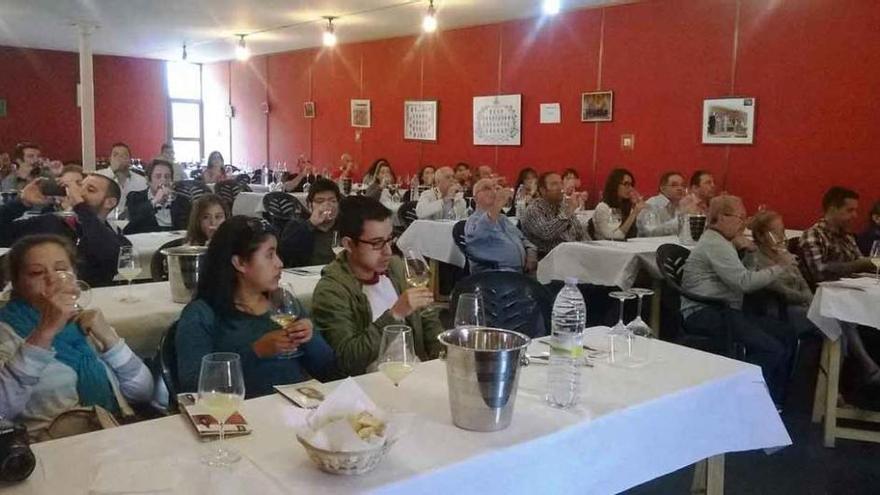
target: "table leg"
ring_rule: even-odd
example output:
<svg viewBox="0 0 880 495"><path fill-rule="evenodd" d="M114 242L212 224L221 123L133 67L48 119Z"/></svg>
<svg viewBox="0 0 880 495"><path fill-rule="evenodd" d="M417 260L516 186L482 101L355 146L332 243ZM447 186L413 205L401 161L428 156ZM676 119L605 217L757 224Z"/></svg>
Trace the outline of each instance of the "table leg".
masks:
<svg viewBox="0 0 880 495"><path fill-rule="evenodd" d="M663 281L655 279L653 282L653 287L654 293L651 298L650 326L653 332L653 336L656 338L660 338L661 318L661 304Z"/></svg>
<svg viewBox="0 0 880 495"><path fill-rule="evenodd" d="M691 489L691 493L695 495L699 494L714 495L722 495L724 491L724 453L701 461L696 464Z"/></svg>
<svg viewBox="0 0 880 495"><path fill-rule="evenodd" d="M821 354L814 395L814 401L812 415L812 422L818 424L824 416L828 383L829 357L828 358L830 345L828 340L823 339L823 344Z"/></svg>
<svg viewBox="0 0 880 495"><path fill-rule="evenodd" d="M825 447L835 447L837 423L837 402L839 382L841 353L841 339L834 341L826 340L825 346L828 346L828 365L827 388L825 396L824 443Z"/></svg>

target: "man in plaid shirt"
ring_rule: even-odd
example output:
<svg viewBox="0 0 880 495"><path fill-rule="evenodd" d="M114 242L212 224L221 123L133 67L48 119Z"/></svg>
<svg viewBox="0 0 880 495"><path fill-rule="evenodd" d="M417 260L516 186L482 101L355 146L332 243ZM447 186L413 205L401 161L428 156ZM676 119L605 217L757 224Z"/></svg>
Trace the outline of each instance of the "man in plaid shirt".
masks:
<svg viewBox="0 0 880 495"><path fill-rule="evenodd" d="M802 256L802 272L813 283L834 279L860 271L873 271L873 266L869 259L862 257L854 237L849 231L851 225L857 216L858 196L856 192L842 187L834 186L825 193L822 201L824 216L814 225L803 233L800 241Z"/></svg>

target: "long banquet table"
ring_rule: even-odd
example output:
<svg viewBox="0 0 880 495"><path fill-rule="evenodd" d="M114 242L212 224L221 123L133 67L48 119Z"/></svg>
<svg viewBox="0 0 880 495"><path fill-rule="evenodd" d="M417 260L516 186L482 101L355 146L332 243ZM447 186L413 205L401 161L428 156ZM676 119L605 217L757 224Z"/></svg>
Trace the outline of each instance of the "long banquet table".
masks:
<svg viewBox="0 0 880 495"><path fill-rule="evenodd" d="M131 243L133 248L137 251L140 264L142 269L136 280L152 279L151 266L152 257L161 246L170 241L182 238L187 233L184 231L166 231L164 232L156 232L135 234L131 234L126 236Z"/></svg>
<svg viewBox="0 0 880 495"><path fill-rule="evenodd" d="M456 428L451 424L444 361L423 362L397 389L379 373L356 377L356 381L381 408L414 414L413 425L373 472L358 476L334 476L317 471L295 438L295 432L308 414L276 394L244 402L242 412L254 429L250 435L227 440L243 457L233 468L218 471L197 462L208 446L198 441L186 418L175 416L33 445L39 465L29 480L6 490L8 494L83 493L116 487L134 492L231 494L236 493L364 493L411 494L415 493L512 494L616 493L718 454L790 445L791 441L766 390L759 367L667 343L655 341L655 360L642 368L624 369L597 362L593 368L582 368L582 403L573 410L555 410L544 403L547 366L533 365L523 369L512 424L507 430L481 434ZM586 342L592 346L603 346L607 329L590 329ZM530 352L545 351L546 347L533 342Z"/></svg>
<svg viewBox="0 0 880 495"><path fill-rule="evenodd" d="M136 303L125 303L118 300L126 292L126 287L106 287L93 289L90 308L100 308L108 322L127 343L137 355L144 357L152 356L156 351L160 338L173 322L178 319L185 305L172 302L169 282L165 281L132 285L132 294L140 300ZM290 283L302 303L309 309L315 286L320 279L320 267L305 267L310 275L295 274L288 271L282 272L282 282Z"/></svg>

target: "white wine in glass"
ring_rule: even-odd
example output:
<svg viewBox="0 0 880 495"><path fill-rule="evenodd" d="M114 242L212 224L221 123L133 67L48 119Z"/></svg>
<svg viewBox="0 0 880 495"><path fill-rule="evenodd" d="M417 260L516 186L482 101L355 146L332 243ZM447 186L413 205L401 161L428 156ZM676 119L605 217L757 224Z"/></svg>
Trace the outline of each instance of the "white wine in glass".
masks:
<svg viewBox="0 0 880 495"><path fill-rule="evenodd" d="M127 295L121 299L122 302L131 303L138 302L138 299L133 296L131 287L133 281L141 272L140 260L137 252L133 246L121 246L119 252L117 270L119 275L128 282Z"/></svg>
<svg viewBox="0 0 880 495"><path fill-rule="evenodd" d="M412 329L405 325L389 325L384 328L377 363L377 367L397 388L405 378L411 374L419 360L414 351Z"/></svg>
<svg viewBox="0 0 880 495"><path fill-rule="evenodd" d="M270 316L271 320L282 329L296 322L299 316L298 306L295 297L295 293L292 285L285 283L279 286L272 294L271 299L273 310ZM278 354L278 359L288 359L301 356L303 352L297 349L295 350Z"/></svg>
<svg viewBox="0 0 880 495"><path fill-rule="evenodd" d="M415 250L408 249L405 254L405 274L407 283L410 287L417 288L425 288L429 286L431 279L430 267L423 256Z"/></svg>
<svg viewBox="0 0 880 495"><path fill-rule="evenodd" d="M198 388L198 404L209 412L218 422L220 427L217 448L208 455L202 458L203 462L211 466L220 467L227 466L240 460L240 455L224 446L224 428L227 421L240 407L244 399L245 389L240 357L237 353L220 353L207 354L202 358Z"/></svg>

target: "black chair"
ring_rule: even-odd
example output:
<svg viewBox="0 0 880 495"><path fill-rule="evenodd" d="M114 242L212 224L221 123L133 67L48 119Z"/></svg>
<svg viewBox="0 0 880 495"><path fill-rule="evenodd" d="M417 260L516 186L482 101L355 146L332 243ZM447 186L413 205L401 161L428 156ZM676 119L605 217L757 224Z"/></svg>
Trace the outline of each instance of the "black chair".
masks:
<svg viewBox="0 0 880 495"><path fill-rule="evenodd" d="M486 260L473 255L473 254L468 251L465 238L465 231L466 220L457 221L453 228L452 235L455 244L465 256L467 261L466 263L465 270L470 272L470 265L472 261L491 270L497 270L499 267L497 262Z"/></svg>
<svg viewBox="0 0 880 495"><path fill-rule="evenodd" d="M250 192L251 188L245 183L240 182L236 179L227 179L216 183L214 187L215 194L220 197L227 207L227 211L231 211L236 197L240 192Z"/></svg>
<svg viewBox="0 0 880 495"><path fill-rule="evenodd" d="M169 411L175 411L177 408L177 401L176 397L180 390L180 386L177 363L176 342L175 341L176 337L177 323L175 322L167 331L160 340L157 352L162 379L168 392L168 407Z"/></svg>
<svg viewBox="0 0 880 495"><path fill-rule="evenodd" d="M266 194L263 198L264 218L280 232L284 229L285 225L293 218L305 218L308 214L304 206L294 197L289 194L278 191L274 191Z"/></svg>
<svg viewBox="0 0 880 495"><path fill-rule="evenodd" d="M152 279L155 282L168 281L168 270L167 257L161 251L167 248L176 247L183 245L186 239L184 238L178 238L165 243L156 250L151 259L150 267Z"/></svg>
<svg viewBox="0 0 880 495"><path fill-rule="evenodd" d="M520 273L505 271L486 271L468 277L458 282L452 292L450 299L451 304L450 311L454 316L460 294L479 291L484 303L487 326L516 331L534 338L549 334L553 299L547 289L535 280Z"/></svg>
<svg viewBox="0 0 880 495"><path fill-rule="evenodd" d="M235 175L234 179L240 183L247 185L251 183L251 178L249 174L243 173L239 173L241 174Z"/></svg>
<svg viewBox="0 0 880 495"><path fill-rule="evenodd" d="M402 203L398 211L398 217L403 225L404 229L417 219L416 211L417 201L411 201Z"/></svg>
<svg viewBox="0 0 880 495"><path fill-rule="evenodd" d="M728 306L726 302L720 299L697 295L683 289L681 283L684 266L690 254L689 250L677 244L664 244L659 247L656 253L656 264L663 277L665 286L664 293L665 313L676 315L676 333L669 340L676 341L686 346L730 357L736 358L742 355L744 350L741 345L734 342L731 329L726 324L722 329L710 328L700 328L689 324L681 317L680 304L681 297L725 310Z"/></svg>
<svg viewBox="0 0 880 495"><path fill-rule="evenodd" d="M202 182L198 180L182 180L174 182L173 187L174 193L179 196L188 200L190 204L200 197L211 192L207 186Z"/></svg>

